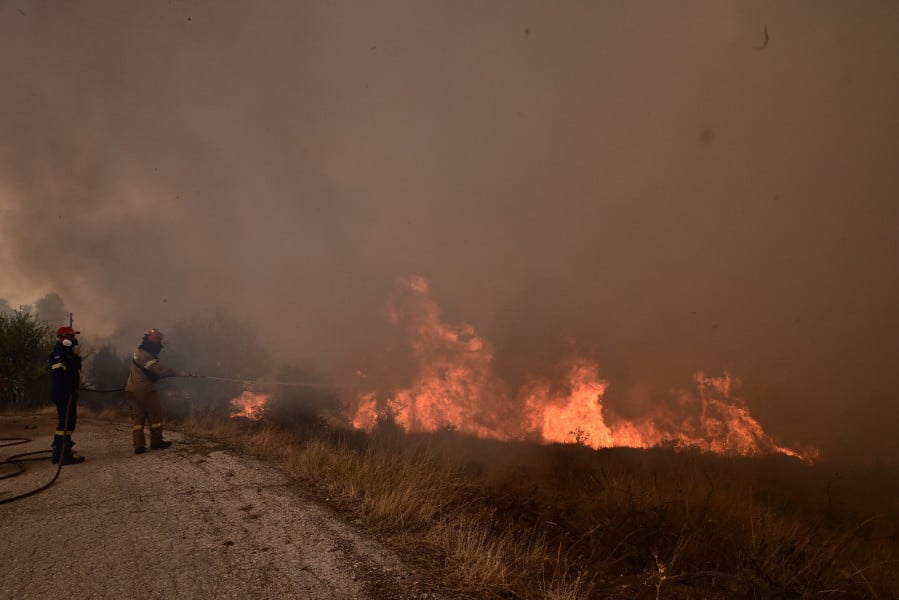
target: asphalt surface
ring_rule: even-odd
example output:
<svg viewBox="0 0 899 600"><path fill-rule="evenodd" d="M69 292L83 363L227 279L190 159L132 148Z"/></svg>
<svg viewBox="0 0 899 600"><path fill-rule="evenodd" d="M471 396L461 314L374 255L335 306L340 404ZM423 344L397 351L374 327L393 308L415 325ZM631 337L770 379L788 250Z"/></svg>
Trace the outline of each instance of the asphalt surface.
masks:
<svg viewBox="0 0 899 600"><path fill-rule="evenodd" d="M84 464L65 466L52 487L31 497L0 505L0 598L141 599L303 598L313 600L338 599L435 599L443 597L425 587L394 553L341 519L340 515L309 498L271 466L208 441L188 438L177 432L165 432L174 445L169 449L134 455L130 445L130 424L86 419L79 422L74 437L76 450L88 458ZM55 416L0 416L0 437L28 437L31 443L0 447L0 461L12 455L50 448ZM46 460L25 463L25 473L0 481L0 500L40 487L54 476L56 466L50 464L48 451ZM0 476L14 469L0 465Z"/></svg>

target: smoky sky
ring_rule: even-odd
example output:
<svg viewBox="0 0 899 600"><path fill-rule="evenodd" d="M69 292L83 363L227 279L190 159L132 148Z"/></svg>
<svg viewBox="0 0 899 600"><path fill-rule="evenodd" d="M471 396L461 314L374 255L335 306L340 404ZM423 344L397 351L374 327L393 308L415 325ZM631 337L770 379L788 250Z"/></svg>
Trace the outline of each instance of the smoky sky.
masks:
<svg viewBox="0 0 899 600"><path fill-rule="evenodd" d="M446 321L470 324L495 347L495 367L513 387L533 374L548 376L565 354L594 356L619 411L636 413L701 371L714 374L727 370L743 382L741 394L768 431L783 439L883 455L896 452L899 222L899 6L892 2L264 2L39 2L0 0L0 296L15 305L57 291L76 314L80 330L103 336L161 326L198 311L221 307L254 327L278 360L310 362L341 376L365 370L387 387L413 375L403 332L387 320L385 307L398 278L412 274L428 278Z"/></svg>

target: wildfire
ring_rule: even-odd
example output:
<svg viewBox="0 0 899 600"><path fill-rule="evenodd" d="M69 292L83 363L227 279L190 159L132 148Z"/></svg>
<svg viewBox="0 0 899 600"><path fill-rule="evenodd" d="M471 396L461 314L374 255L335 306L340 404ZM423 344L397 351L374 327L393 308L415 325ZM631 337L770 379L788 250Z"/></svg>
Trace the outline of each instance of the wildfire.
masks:
<svg viewBox="0 0 899 600"><path fill-rule="evenodd" d="M620 446L635 447L648 447L660 443L661 437L650 424L640 430L633 423L624 422L609 424L602 398L609 384L599 378L597 364L585 359L575 359L568 365L568 394L551 394L549 383L544 381L535 381L522 392L526 409L528 431L539 433L544 442L578 442L595 448Z"/></svg>
<svg viewBox="0 0 899 600"><path fill-rule="evenodd" d="M242 417L254 420L258 420L262 418L266 404L271 398L272 394L261 394L245 390L237 397L231 400L232 413L229 415L231 418Z"/></svg>
<svg viewBox="0 0 899 600"><path fill-rule="evenodd" d="M372 428L380 416L387 415L408 431L434 431L450 427L480 437L499 439L535 439L545 442L574 442L597 448L620 446L643 448L664 445L695 448L727 455L756 455L781 453L809 460L816 456L816 450L802 453L776 444L734 393L740 382L727 373L717 377L695 373L696 391L681 391L673 407L660 407L655 413L637 421L616 417L603 403L609 383L600 377L598 364L586 358L575 358L565 363L566 385L553 387L548 381L535 379L513 394L492 370L493 348L467 324L456 326L443 321L426 279L419 277L403 278L390 305L391 320L408 325L409 339L420 372L414 383L383 398L371 390L359 395L353 423L358 428Z"/></svg>

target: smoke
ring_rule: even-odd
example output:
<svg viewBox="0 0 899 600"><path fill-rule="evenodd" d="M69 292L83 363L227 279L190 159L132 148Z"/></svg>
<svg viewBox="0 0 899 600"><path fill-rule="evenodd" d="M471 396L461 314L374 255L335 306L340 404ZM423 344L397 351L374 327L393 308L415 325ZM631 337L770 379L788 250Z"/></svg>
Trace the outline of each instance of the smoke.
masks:
<svg viewBox="0 0 899 600"><path fill-rule="evenodd" d="M191 313L223 306L253 326L278 360L310 363L349 379L359 370L386 388L408 384L414 369L404 335L387 317L387 303L398 277L426 276L448 323L470 323L495 349L494 366L513 389L535 374L551 375L563 356L584 354L599 362L609 404L629 417L690 382L693 372L733 373L743 381L742 394L766 429L784 440L886 456L894 447L899 290L893 273L899 252L897 186L899 80L899 9L889 3L736 4L473 2L434 3L248 2L4 2L0 9L0 295L14 305L54 291L62 296L81 330L103 336L163 326Z"/></svg>

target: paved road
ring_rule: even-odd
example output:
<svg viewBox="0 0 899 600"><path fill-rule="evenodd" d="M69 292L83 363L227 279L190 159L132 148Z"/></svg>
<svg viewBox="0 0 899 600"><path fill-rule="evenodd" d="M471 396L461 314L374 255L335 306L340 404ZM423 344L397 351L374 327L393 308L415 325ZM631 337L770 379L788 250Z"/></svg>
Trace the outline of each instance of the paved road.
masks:
<svg viewBox="0 0 899 600"><path fill-rule="evenodd" d="M86 419L77 426L76 449L87 457L85 464L65 466L55 484L39 494L0 506L0 598L139 599L303 598L313 600L356 598L439 598L425 589L392 552L347 524L326 507L303 498L283 476L265 463L227 451L216 444L170 432L165 436L175 442L171 449L134 456L130 448L130 424ZM0 448L0 458L49 447L56 418L44 416L0 418L0 437L30 437L29 444ZM0 500L33 489L52 478L55 468L47 461L28 463L26 473L0 482Z"/></svg>

